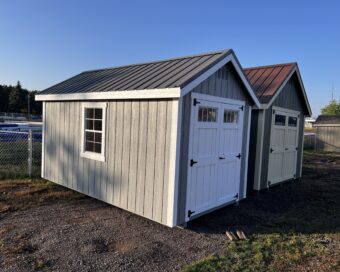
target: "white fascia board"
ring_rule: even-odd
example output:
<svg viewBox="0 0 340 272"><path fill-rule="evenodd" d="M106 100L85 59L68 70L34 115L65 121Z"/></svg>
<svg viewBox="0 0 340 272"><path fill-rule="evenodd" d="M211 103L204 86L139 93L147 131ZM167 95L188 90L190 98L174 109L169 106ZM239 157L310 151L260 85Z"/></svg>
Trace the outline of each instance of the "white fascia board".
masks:
<svg viewBox="0 0 340 272"><path fill-rule="evenodd" d="M249 94L258 108L260 108L260 103L248 81L245 76L242 69L238 64L233 54L230 54L227 56L204 73L197 78L181 89L181 96L185 96L188 93L194 88L213 74L229 62L231 62L236 70L247 90Z"/></svg>
<svg viewBox="0 0 340 272"><path fill-rule="evenodd" d="M232 99L220 97L209 95L198 93L192 93L192 98L195 98L199 100L206 100L206 101L222 103L229 104L234 104L242 106L242 105L244 106L245 105L245 101L238 100L236 99Z"/></svg>
<svg viewBox="0 0 340 272"><path fill-rule="evenodd" d="M107 100L112 99L116 100L133 99L148 99L171 98L178 98L180 95L180 90L179 86L174 88L153 89L137 90L120 91L100 92L77 93L67 94L40 94L42 95L37 94L35 97L35 101L63 101L86 100Z"/></svg>
<svg viewBox="0 0 340 272"><path fill-rule="evenodd" d="M295 72L297 73L299 83L302 90L303 95L305 102L307 106L309 116L313 115L312 114L312 112L307 97L302 80L301 76L297 67L294 67L290 73L280 87L273 97L271 99L269 103L267 104L262 104L261 107L263 109L268 109L273 103L277 97L281 92L287 83Z"/></svg>

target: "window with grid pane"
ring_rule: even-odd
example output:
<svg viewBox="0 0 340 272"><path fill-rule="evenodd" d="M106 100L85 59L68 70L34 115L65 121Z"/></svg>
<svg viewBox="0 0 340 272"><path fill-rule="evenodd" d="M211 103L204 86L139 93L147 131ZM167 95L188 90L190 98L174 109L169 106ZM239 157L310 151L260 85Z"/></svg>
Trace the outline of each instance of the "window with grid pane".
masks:
<svg viewBox="0 0 340 272"><path fill-rule="evenodd" d="M103 109L101 108L85 108L85 123L84 130L85 128L84 135L85 139L84 140L84 148L85 152L103 153L102 152L102 147L103 119Z"/></svg>

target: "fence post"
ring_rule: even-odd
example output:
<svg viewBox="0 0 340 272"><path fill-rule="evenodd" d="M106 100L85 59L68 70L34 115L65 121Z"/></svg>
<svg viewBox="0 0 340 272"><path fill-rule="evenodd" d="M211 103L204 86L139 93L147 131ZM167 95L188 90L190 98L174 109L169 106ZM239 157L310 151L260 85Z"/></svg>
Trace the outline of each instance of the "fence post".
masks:
<svg viewBox="0 0 340 272"><path fill-rule="evenodd" d="M33 152L32 147L33 149L32 140L32 131L30 128L28 135L28 176L31 177L32 175L32 156L33 158L32 154Z"/></svg>

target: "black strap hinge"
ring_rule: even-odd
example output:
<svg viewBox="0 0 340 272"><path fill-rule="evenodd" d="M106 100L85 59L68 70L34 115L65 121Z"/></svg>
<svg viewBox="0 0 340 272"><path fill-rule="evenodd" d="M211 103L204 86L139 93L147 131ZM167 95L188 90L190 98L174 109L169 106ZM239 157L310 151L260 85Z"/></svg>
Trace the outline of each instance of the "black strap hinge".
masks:
<svg viewBox="0 0 340 272"><path fill-rule="evenodd" d="M199 162L193 160L192 158L190 161L190 165L191 167L195 164Z"/></svg>
<svg viewBox="0 0 340 272"><path fill-rule="evenodd" d="M241 158L241 154L240 153L236 156L239 160Z"/></svg>
<svg viewBox="0 0 340 272"><path fill-rule="evenodd" d="M196 106L197 104L201 104L200 103L195 97L193 100L193 106Z"/></svg>
<svg viewBox="0 0 340 272"><path fill-rule="evenodd" d="M188 218L190 218L192 214L196 213L195 212L195 211L188 210Z"/></svg>
<svg viewBox="0 0 340 272"><path fill-rule="evenodd" d="M237 199L238 199L239 195L238 193L233 197Z"/></svg>
<svg viewBox="0 0 340 272"><path fill-rule="evenodd" d="M244 110L244 106L243 105L238 108L241 109L243 111Z"/></svg>

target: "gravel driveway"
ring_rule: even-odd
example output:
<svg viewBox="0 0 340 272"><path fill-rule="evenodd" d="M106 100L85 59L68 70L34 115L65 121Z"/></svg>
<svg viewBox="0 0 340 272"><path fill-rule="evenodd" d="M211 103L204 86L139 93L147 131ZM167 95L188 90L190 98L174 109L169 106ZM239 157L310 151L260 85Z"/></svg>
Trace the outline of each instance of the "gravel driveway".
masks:
<svg viewBox="0 0 340 272"><path fill-rule="evenodd" d="M171 229L143 218L93 199L86 198L70 203L55 204L32 208L27 210L12 213L1 220L1 226L6 228L7 232L6 236L14 242L24 238L30 242L17 256L16 260L11 262L7 261L1 271L31 271L40 267L47 270L60 271L175 271L184 265L213 253L223 247L225 240L224 235L211 233L209 234L196 232L189 229Z"/></svg>

